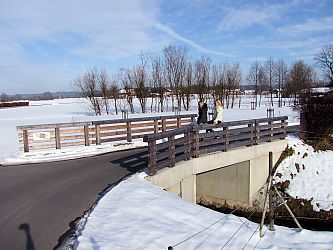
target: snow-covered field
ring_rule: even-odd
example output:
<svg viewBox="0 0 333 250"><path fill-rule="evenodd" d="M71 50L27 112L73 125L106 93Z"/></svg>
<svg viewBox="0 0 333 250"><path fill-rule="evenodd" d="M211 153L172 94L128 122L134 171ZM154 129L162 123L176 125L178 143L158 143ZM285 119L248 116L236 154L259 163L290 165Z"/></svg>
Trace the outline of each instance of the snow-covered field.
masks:
<svg viewBox="0 0 333 250"><path fill-rule="evenodd" d="M307 249L311 248L322 249L333 249L333 232L314 232L306 230L299 232L295 229L276 226L275 232L264 229L265 234L263 238L259 238L258 224L251 222L246 219L229 214L223 214L187 202L172 194L168 193L146 181L141 176L135 176L121 183L115 187L102 198L87 219L86 225L76 243L77 249L167 249L168 245L178 249ZM56 160L79 157L145 145L141 142L137 141L131 144L122 145L112 144L103 144L99 146L75 147L59 150L40 151L39 153L20 153L16 128L17 125L82 121L121 118L115 115L94 117L87 111L88 103L82 99L63 99L49 101L31 102L29 107L24 107L8 109L0 109L0 129L1 133L0 148L0 163L13 163L34 162L44 160ZM289 189L291 195L309 199L313 198L314 209L329 209L328 204L319 202L332 199L332 173L328 170L333 161L332 153L317 153L297 140L291 140L290 144L294 149L296 153L293 158L287 159L280 165L279 171L283 173L282 178L286 178L293 176ZM250 110L250 99L242 101L241 108L224 110L224 120L226 121L266 117L266 104L256 110ZM275 108L275 116L288 115L290 123L298 123L299 115L289 107ZM318 181L317 176L321 183L326 182L326 194L320 186L317 193L314 189L314 183ZM190 113L197 113L197 108L194 100ZM139 111L139 106L136 100L135 110ZM299 163L300 169L295 168L295 163ZM137 113L129 116L132 117L142 115ZM306 151L308 156L303 157ZM147 116L155 115L147 113Z"/></svg>
<svg viewBox="0 0 333 250"><path fill-rule="evenodd" d="M333 208L333 151L323 151L315 152L313 148L296 138L288 138L288 147L294 150L294 154L284 159L278 167L274 176L275 182L283 182L288 181L290 182L289 186L285 191L294 198L301 198L311 201L314 211L318 211L322 210L329 211Z"/></svg>
<svg viewBox="0 0 333 250"><path fill-rule="evenodd" d="M30 106L6 109L0 109L0 133L1 137L0 144L0 164L10 164L56 160L87 156L95 154L144 145L141 141L138 140L131 144L117 146L115 147L110 144L103 144L100 146L78 147L74 147L57 150L37 151L24 154L19 152L19 146L16 125L26 125L50 123L71 122L121 118L121 115L113 115L93 116L89 109L88 102L84 99L58 99L49 101L34 101L30 102ZM256 110L250 110L250 103L253 99L250 98L246 99L242 99L241 108L237 108L224 110L224 118L226 121L258 118L266 117L267 101L263 101L261 107ZM298 113L294 111L289 107L285 107L279 108L275 107L275 116L288 115L289 119L289 123L297 123L299 118ZM143 116L139 112L139 104L137 100L134 100L136 114L130 114L129 117ZM197 109L196 100L193 100L190 113L196 113ZM146 113L145 116L157 115L155 113ZM148 101L147 107L151 107ZM162 114L173 114L172 112Z"/></svg>
<svg viewBox="0 0 333 250"><path fill-rule="evenodd" d="M228 214L219 213L183 200L177 196L169 193L139 177L135 176L119 184L103 197L88 218L84 229L76 245L79 250L90 249L168 249L169 245L176 249L284 249L333 249L333 232L317 232L306 230L300 231L276 225L275 232L264 229L264 237L259 238L258 225L244 218Z"/></svg>

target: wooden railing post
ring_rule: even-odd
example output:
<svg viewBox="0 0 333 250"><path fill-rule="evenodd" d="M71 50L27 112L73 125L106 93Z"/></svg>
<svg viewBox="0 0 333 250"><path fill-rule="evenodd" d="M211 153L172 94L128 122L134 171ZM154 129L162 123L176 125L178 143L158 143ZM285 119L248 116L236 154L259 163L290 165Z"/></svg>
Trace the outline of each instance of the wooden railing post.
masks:
<svg viewBox="0 0 333 250"><path fill-rule="evenodd" d="M196 126L193 126L192 134L193 138L193 156L194 158L198 158L200 154L199 136L199 129L198 125L194 125Z"/></svg>
<svg viewBox="0 0 333 250"><path fill-rule="evenodd" d="M249 123L248 126L250 129L250 137L251 145L255 144L254 143L254 134L253 127L254 129L253 123Z"/></svg>
<svg viewBox="0 0 333 250"><path fill-rule="evenodd" d="M84 125L84 132L85 146L89 146L90 145L89 136L89 126L88 125Z"/></svg>
<svg viewBox="0 0 333 250"><path fill-rule="evenodd" d="M162 118L161 120L162 126L162 132L165 132L166 130L166 120Z"/></svg>
<svg viewBox="0 0 333 250"><path fill-rule="evenodd" d="M174 152L175 148L174 139L175 141L175 136L172 136L168 137L168 142L170 142L170 145L168 149L169 151L169 157L168 157L171 161L171 165L169 166L174 167L175 165L175 154Z"/></svg>
<svg viewBox="0 0 333 250"><path fill-rule="evenodd" d="M100 125L95 125L95 133L96 145L101 145L101 141L100 130Z"/></svg>
<svg viewBox="0 0 333 250"><path fill-rule="evenodd" d="M60 130L59 128L55 128L55 139L56 149L61 149L60 136Z"/></svg>
<svg viewBox="0 0 333 250"><path fill-rule="evenodd" d="M157 133L158 133L159 128L158 127L158 119L154 119L154 132Z"/></svg>
<svg viewBox="0 0 333 250"><path fill-rule="evenodd" d="M259 144L260 134L260 124L256 119L255 122L255 145L258 145Z"/></svg>
<svg viewBox="0 0 333 250"><path fill-rule="evenodd" d="M269 120L268 123L268 128L271 132L272 133L268 136L273 137L273 124L272 120ZM270 142L273 140L270 140L272 139L268 140Z"/></svg>
<svg viewBox="0 0 333 250"><path fill-rule="evenodd" d="M148 174L151 176L157 173L156 165L156 141L154 140L148 142Z"/></svg>
<svg viewBox="0 0 333 250"><path fill-rule="evenodd" d="M228 126L223 126L224 135L222 136L225 138L224 142L225 140L226 149L222 151L227 151L229 147L229 131Z"/></svg>
<svg viewBox="0 0 333 250"><path fill-rule="evenodd" d="M192 149L192 143L190 139L190 133L191 132L187 131L184 133L185 143L183 144L187 145L187 150L185 150L185 154L186 154L189 156L185 159L188 160L189 160L192 154L191 155Z"/></svg>
<svg viewBox="0 0 333 250"><path fill-rule="evenodd" d="M287 125L288 121L287 121L283 119L282 121L281 119L284 136L284 138L282 138L282 139L286 138L287 134Z"/></svg>
<svg viewBox="0 0 333 250"><path fill-rule="evenodd" d="M29 152L29 143L28 130L23 130L23 138L24 152Z"/></svg>
<svg viewBox="0 0 333 250"><path fill-rule="evenodd" d="M177 128L181 128L181 118L179 117L177 117Z"/></svg>
<svg viewBox="0 0 333 250"><path fill-rule="evenodd" d="M127 140L128 142L132 142L131 129L131 122L129 121L126 122L127 132Z"/></svg>

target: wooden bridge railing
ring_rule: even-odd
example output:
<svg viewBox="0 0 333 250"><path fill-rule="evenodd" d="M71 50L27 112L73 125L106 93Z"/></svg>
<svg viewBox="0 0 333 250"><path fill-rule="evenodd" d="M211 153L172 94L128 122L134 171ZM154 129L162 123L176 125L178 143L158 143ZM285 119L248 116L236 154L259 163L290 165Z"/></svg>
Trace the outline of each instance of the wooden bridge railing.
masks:
<svg viewBox="0 0 333 250"><path fill-rule="evenodd" d="M59 149L64 147L81 145L88 146L93 144L98 145L106 142L121 141L131 142L133 139L142 138L145 134L164 132L173 129L181 128L192 122L197 115L195 114L184 114L182 115L158 116L123 119L105 120L85 122L62 123L20 126L17 127L19 137L20 149L26 152L33 150L53 148Z"/></svg>
<svg viewBox="0 0 333 250"><path fill-rule="evenodd" d="M158 169L174 166L176 162L188 159L192 157L195 158L203 154L221 151L226 151L233 148L244 146L249 146L284 138L286 138L287 116L281 116L283 117L268 118L225 122L217 125L189 126L157 134L149 134L144 136L144 141L148 143L148 157L149 175L154 175ZM206 132L206 129L213 129L213 132Z"/></svg>

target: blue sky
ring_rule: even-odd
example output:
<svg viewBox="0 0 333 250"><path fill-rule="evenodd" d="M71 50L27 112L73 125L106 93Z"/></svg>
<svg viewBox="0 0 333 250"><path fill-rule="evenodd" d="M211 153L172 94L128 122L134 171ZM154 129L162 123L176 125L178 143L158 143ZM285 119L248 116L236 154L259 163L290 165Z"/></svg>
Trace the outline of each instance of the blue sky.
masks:
<svg viewBox="0 0 333 250"><path fill-rule="evenodd" d="M149 51L155 55L159 54L165 46L171 43L188 46L192 59L204 54L209 56L216 62L240 63L244 76L253 60L264 60L271 55L275 59L283 59L289 64L297 59L303 59L306 63L313 64L312 58L325 44L332 44L333 32L333 0L252 1L174 0L101 0L97 1L77 0L59 0L55 1L37 0L0 0L0 93L4 92L8 94L21 93L40 93L46 91L72 90L71 82L78 75L93 67L104 67L112 76L119 68L130 67L138 62L138 54L142 51Z"/></svg>

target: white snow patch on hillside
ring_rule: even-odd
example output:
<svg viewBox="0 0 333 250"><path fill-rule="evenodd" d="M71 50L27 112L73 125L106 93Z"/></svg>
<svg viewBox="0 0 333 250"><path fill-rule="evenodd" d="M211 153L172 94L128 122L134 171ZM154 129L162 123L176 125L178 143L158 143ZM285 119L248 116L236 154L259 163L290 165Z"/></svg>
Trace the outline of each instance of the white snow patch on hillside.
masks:
<svg viewBox="0 0 333 250"><path fill-rule="evenodd" d="M126 249L166 249L170 246L174 246L174 249L232 249L280 249L332 249L333 243L333 232L315 232L307 230L299 232L295 229L277 226L275 232L264 229L265 234L263 238L259 238L258 225L244 218L217 212L188 202L172 194L165 191L161 188L137 177L133 177L121 183L105 195L99 202L88 218L84 229L76 245L76 249L111 249L115 250Z"/></svg>
<svg viewBox="0 0 333 250"><path fill-rule="evenodd" d="M318 211L323 210L328 211L333 209L333 151L321 151L315 152L313 148L303 142L299 139L289 138L288 147L292 148L295 151L293 155L283 160L277 169L274 178L276 182L283 182L289 180L290 182L289 186L285 191L294 198L302 198L311 201L314 211ZM279 174L283 174L280 179Z"/></svg>

